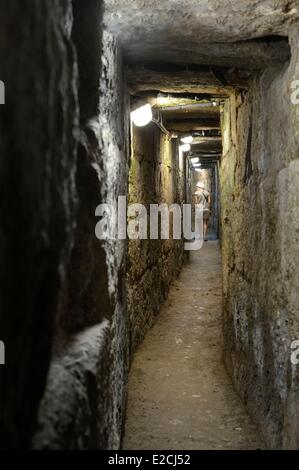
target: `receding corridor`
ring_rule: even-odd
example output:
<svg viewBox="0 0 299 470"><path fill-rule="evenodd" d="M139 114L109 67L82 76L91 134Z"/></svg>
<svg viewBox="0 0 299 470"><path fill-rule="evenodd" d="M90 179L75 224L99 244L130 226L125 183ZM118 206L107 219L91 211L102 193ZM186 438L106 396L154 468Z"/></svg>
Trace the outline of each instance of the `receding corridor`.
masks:
<svg viewBox="0 0 299 470"><path fill-rule="evenodd" d="M191 255L190 263L184 267L180 276L173 284L168 297L153 328L148 332L143 343L135 354L129 378L129 389L127 415L123 445L124 449L254 449L262 448L262 442L255 427L250 421L245 410L232 386L231 381L225 371L222 360L223 347L221 314L222 310L220 249L217 242L208 242L200 250Z"/></svg>
<svg viewBox="0 0 299 470"><path fill-rule="evenodd" d="M45 450L208 449L299 449L299 0L69 0L39 1L9 2L1 11L0 54L0 448Z"/></svg>

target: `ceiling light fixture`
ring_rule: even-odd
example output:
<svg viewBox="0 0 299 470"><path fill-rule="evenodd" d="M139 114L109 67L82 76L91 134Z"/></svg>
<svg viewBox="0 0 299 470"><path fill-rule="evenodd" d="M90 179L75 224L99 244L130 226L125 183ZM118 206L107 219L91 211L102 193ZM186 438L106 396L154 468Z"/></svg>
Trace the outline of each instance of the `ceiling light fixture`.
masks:
<svg viewBox="0 0 299 470"><path fill-rule="evenodd" d="M191 160L192 164L196 164L199 163L199 157L195 157L191 158Z"/></svg>
<svg viewBox="0 0 299 470"><path fill-rule="evenodd" d="M190 144L185 144L181 146L180 147L183 152L187 152L190 151L191 147L190 148Z"/></svg>
<svg viewBox="0 0 299 470"><path fill-rule="evenodd" d="M150 105L151 104L147 104L131 112L131 119L135 125L135 126L140 127L146 126L148 124L152 121L153 116L152 109Z"/></svg>
<svg viewBox="0 0 299 470"><path fill-rule="evenodd" d="M182 144L191 144L193 141L193 137L191 136L187 136L182 138L181 137L181 141L184 143Z"/></svg>

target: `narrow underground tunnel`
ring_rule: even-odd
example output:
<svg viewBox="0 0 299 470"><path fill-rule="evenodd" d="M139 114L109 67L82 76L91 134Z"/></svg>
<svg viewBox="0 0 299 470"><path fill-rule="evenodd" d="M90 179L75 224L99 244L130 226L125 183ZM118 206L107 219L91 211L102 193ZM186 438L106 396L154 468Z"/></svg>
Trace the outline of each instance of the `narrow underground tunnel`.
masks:
<svg viewBox="0 0 299 470"><path fill-rule="evenodd" d="M156 1L85 0L58 0L54 2L13 2L1 13L0 54L1 104L0 108L1 192L0 398L0 445L2 449L217 450L299 449L299 325L298 300L299 166L299 90L299 1ZM186 208L198 206L201 215L185 224ZM151 209L156 207L156 226L152 225Z"/></svg>

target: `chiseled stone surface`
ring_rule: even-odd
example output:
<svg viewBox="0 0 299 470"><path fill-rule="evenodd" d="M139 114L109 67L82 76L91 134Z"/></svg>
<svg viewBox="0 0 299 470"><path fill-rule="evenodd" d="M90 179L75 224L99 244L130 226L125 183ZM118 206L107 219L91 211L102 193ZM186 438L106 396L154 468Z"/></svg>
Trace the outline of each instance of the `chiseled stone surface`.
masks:
<svg viewBox="0 0 299 470"><path fill-rule="evenodd" d="M68 268L58 320L54 352L46 390L40 407L39 428L34 440L34 447L45 449L119 449L126 394L128 359L128 340L125 286L124 287L126 242L113 240L99 241L95 235L95 209L99 203L110 203L115 207L118 195L126 195L126 189L128 125L129 121L127 99L121 56L115 40L107 33L103 33L102 56L98 41L100 23L89 30L84 28L80 35L72 34L78 52L80 87L81 129L78 156L78 170L76 178L79 199L74 247ZM90 17L92 5L83 4L80 0L74 13L80 24ZM98 54L89 57L89 49L93 49L95 43ZM90 74L85 76L87 58Z"/></svg>
<svg viewBox="0 0 299 470"><path fill-rule="evenodd" d="M105 448L110 437L111 433L110 413L112 397L111 388L109 381L109 364L110 360L109 349L109 334L110 326L108 321L104 321L102 324L91 327L77 334L71 336L65 348L53 358L49 372L46 390L40 407L39 420L39 428L33 440L33 448L57 450L70 449Z"/></svg>
<svg viewBox="0 0 299 470"><path fill-rule="evenodd" d="M121 0L106 0L105 24L119 38L123 45L126 57L132 62L160 61L179 63L192 63L244 67L257 67L269 64L269 59L280 60L285 59L288 52L286 45L277 43L270 45L266 39L264 43L250 43L252 39L276 35L287 36L290 26L298 21L299 15L298 1L280 0L276 2L267 0L220 0L205 0L198 2L191 0L178 0L163 2L156 0L149 2L141 0L132 0L125 3Z"/></svg>
<svg viewBox="0 0 299 470"><path fill-rule="evenodd" d="M75 182L77 143L79 119L77 91L77 70L73 46L70 37L72 22L71 2L67 0L54 0L50 2L34 2L27 0L21 3L11 2L1 6L0 54L1 78L6 84L6 105L1 107L0 122L0 190L1 194L0 255L0 324L1 338L6 344L7 365L0 370L0 441L3 448L25 448L29 446L31 437L36 425L37 408L44 389L49 365L56 313L69 254L73 239L76 202L77 198Z"/></svg>
<svg viewBox="0 0 299 470"><path fill-rule="evenodd" d="M109 34L102 37L101 2L54 0L51 2L26 2L6 5L1 17L1 78L6 84L6 105L1 107L0 171L1 189L1 213L5 214L0 230L1 250L1 301L0 324L1 338L6 344L7 366L0 369L1 427L1 448L29 448L32 442L35 448L84 449L119 448L125 398L128 357L128 342L125 285L125 242L99 242L95 235L95 207L102 202L113 202L110 196L126 195L129 111L121 55L115 40ZM14 43L14 54L8 53ZM15 21L21 17L20 25Z"/></svg>
<svg viewBox="0 0 299 470"><path fill-rule="evenodd" d="M265 36L279 34L285 34L289 26L297 20L299 13L297 0L280 0L276 1L266 0L215 0L202 0L198 2L191 0L180 0L164 1L154 0L150 3L143 0L128 0L126 4L119 0L105 0L105 21L119 36L127 41L131 39L138 43L138 38L145 40L150 33L159 36L165 34L172 34L174 38L178 39L178 33L191 39L197 36L200 42L231 42L252 39L258 36Z"/></svg>
<svg viewBox="0 0 299 470"><path fill-rule="evenodd" d="M130 115L129 96L127 91L121 50L114 37L104 31L103 43L104 47L102 62L102 71L100 84L99 121L99 136L101 144L102 161L104 173L101 193L102 201L112 204L116 208L118 196L123 196L127 195L128 162L130 149L129 142ZM108 290L113 306L113 312L111 318L111 340L110 385L113 398L110 412L112 417L110 434L107 448L119 449L123 422L126 397L129 354L129 342L127 304L125 278L126 280L127 244L126 240L110 240L103 244L106 253L108 265Z"/></svg>
<svg viewBox="0 0 299 470"><path fill-rule="evenodd" d="M292 59L282 67L268 69L254 81L248 93L232 98L224 110L223 120L224 150L220 169L222 202L222 243L224 278L224 315L226 363L240 394L254 418L258 422L267 443L271 448L298 448L299 442L298 416L299 380L299 367L291 364L291 342L299 338L298 307L299 280L298 275L298 158L299 142L298 137L299 121L298 106L291 104L291 84L297 77L299 59L298 40L298 30L294 30L291 35Z"/></svg>
<svg viewBox="0 0 299 470"><path fill-rule="evenodd" d="M171 281L178 275L184 259L183 240L149 240L130 240L128 251L128 309L129 313L131 342L130 347L131 355L142 340L146 332L152 325L163 301L167 295ZM176 203L180 205L184 200L184 165L183 160L179 161L178 151L176 147L176 141L168 141L167 137L154 124L141 128L133 127L131 165L129 179L129 204L139 203L144 204L148 212L148 222L150 211L150 204L157 204L164 203L169 204Z"/></svg>

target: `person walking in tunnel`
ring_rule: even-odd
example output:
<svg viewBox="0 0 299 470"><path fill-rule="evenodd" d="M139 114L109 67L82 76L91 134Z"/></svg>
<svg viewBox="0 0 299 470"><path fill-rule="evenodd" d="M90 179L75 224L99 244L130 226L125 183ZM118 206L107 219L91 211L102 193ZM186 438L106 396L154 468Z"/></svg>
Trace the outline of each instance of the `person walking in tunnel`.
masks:
<svg viewBox="0 0 299 470"><path fill-rule="evenodd" d="M199 204L203 206L203 223L204 241L207 241L207 236L206 236L208 228L210 215L211 200L211 196L209 191L205 188L204 183L200 182L199 181L196 185L197 189L194 194L194 204Z"/></svg>

